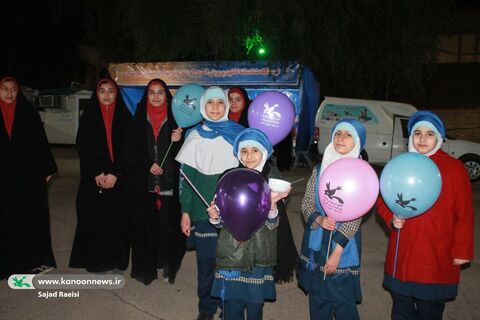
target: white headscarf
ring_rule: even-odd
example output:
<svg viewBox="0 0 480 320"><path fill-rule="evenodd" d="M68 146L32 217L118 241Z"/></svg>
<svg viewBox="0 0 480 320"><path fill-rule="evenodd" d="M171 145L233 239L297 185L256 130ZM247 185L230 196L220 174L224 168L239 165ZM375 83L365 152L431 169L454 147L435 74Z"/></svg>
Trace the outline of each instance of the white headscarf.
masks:
<svg viewBox="0 0 480 320"><path fill-rule="evenodd" d="M329 144L326 148L323 155L320 171L320 177L328 166L337 160L344 158L358 158L360 154L361 150L360 151L361 145L359 136L355 128L350 124L346 122L339 122L335 127L332 133L331 140ZM336 151L334 145L334 139L335 133L340 130L346 130L351 134L354 139L355 145L351 151L346 154L341 154Z"/></svg>
<svg viewBox="0 0 480 320"><path fill-rule="evenodd" d="M229 101L227 96L224 90L217 86L212 86L207 89L202 96L200 100L200 112L203 118L209 121L218 122L227 121L230 107ZM225 107L225 112L221 119L215 120L210 119L207 114L205 108L207 103L209 99L216 99L223 100Z"/></svg>
<svg viewBox="0 0 480 320"><path fill-rule="evenodd" d="M201 173L207 175L220 174L227 170L238 166L238 160L233 154L233 147L224 138L220 136L213 139L207 139L202 137L194 127L189 133L185 140L183 145L176 157L176 161L187 165L197 170ZM200 110L202 115L206 120L214 122L228 121L229 104L228 99L223 89L217 86L214 86L207 89L202 96L200 100ZM214 121L208 117L205 110L205 106L208 100L213 98L217 98L223 100L225 107L225 112L222 118ZM212 131L206 124L202 124L202 128L208 131Z"/></svg>

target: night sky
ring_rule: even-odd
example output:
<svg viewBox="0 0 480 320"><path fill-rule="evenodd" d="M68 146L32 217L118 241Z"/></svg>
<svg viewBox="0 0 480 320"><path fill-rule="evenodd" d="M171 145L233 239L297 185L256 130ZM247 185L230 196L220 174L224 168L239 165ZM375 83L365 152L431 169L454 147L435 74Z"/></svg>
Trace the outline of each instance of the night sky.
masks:
<svg viewBox="0 0 480 320"><path fill-rule="evenodd" d="M71 81L84 83L87 78L86 74L101 72L101 64L105 65L109 60L124 61L142 61L135 53L131 37L121 30L104 35L99 30L116 30L102 27L103 22L110 28L113 23L108 21L103 13L109 11L109 5L112 12L120 1L64 0L41 0L37 1L13 0L2 1L2 8L0 15L2 46L0 53L1 62L0 69L0 75L12 75L18 78L21 84L41 89L70 85ZM86 61L92 58L84 56L85 48L97 48L101 54L100 65L95 68L88 67ZM461 9L480 9L480 0L456 0L456 6ZM195 60L193 56L182 56L170 50L171 53L158 54L161 58L168 57L163 61L184 60ZM92 39L100 39L105 43L111 40L105 47L96 47ZM198 59L209 60L216 56L214 52L209 54L200 55ZM245 59L245 54L240 52L237 59ZM98 11L98 6L103 6L104 12ZM183 32L178 27L172 32ZM231 54L229 58L235 58L235 54ZM161 19L166 19L165 15L161 15ZM114 17L117 22L119 17ZM203 49L199 48L200 54Z"/></svg>

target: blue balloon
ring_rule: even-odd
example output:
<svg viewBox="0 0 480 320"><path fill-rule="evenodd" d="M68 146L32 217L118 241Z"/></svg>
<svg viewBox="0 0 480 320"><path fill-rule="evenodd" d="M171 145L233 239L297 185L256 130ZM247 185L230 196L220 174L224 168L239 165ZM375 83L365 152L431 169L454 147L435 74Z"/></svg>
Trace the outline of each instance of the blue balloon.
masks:
<svg viewBox="0 0 480 320"><path fill-rule="evenodd" d="M178 125L183 128L189 127L198 124L202 120L202 116L200 112L200 99L203 94L205 90L203 87L197 84L189 83L191 84L186 84L179 88L175 93L172 99L172 112L175 119Z"/></svg>
<svg viewBox="0 0 480 320"><path fill-rule="evenodd" d="M391 211L397 216L404 219L412 218L421 214L431 208L438 198L442 187L442 180L440 172L436 164L428 157L418 153L410 152L406 152L394 157L387 163L382 172L380 179L380 191L384 201Z"/></svg>

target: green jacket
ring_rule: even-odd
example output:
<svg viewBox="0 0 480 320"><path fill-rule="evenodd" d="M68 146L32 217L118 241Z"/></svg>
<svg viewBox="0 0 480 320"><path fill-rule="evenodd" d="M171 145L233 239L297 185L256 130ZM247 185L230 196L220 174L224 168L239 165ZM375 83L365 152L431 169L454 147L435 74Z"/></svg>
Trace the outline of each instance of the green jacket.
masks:
<svg viewBox="0 0 480 320"><path fill-rule="evenodd" d="M204 204L184 179L180 179L180 195L181 211L190 215L192 222L194 222L208 219L208 214ZM183 164L182 169L185 174L190 180L195 187L209 204L213 199L217 184L218 178L221 174L209 175L205 175L190 166Z"/></svg>
<svg viewBox="0 0 480 320"><path fill-rule="evenodd" d="M216 260L216 267L219 269L233 269L250 272L255 267L267 267L276 265L277 239L277 229L272 230L268 229L267 225L264 225L248 240L242 243L238 242L225 228L221 229L218 238Z"/></svg>

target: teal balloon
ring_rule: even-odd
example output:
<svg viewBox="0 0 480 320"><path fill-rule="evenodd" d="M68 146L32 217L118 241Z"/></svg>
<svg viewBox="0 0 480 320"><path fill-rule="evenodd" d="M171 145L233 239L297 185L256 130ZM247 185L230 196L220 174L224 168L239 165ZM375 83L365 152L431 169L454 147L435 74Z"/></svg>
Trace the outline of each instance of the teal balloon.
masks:
<svg viewBox="0 0 480 320"><path fill-rule="evenodd" d="M200 99L203 94L205 90L203 87L197 84L189 83L191 84L186 84L179 88L175 93L172 99L172 112L175 119L178 125L183 128L189 127L198 124L202 120L202 116L200 112Z"/></svg>
<svg viewBox="0 0 480 320"><path fill-rule="evenodd" d="M394 157L386 165L381 173L380 182L380 191L384 201L390 210L398 217L405 219L411 218L420 215L432 207L437 200L440 194L442 185L442 180L440 172L436 164L428 157L418 153L410 152L406 152Z"/></svg>

